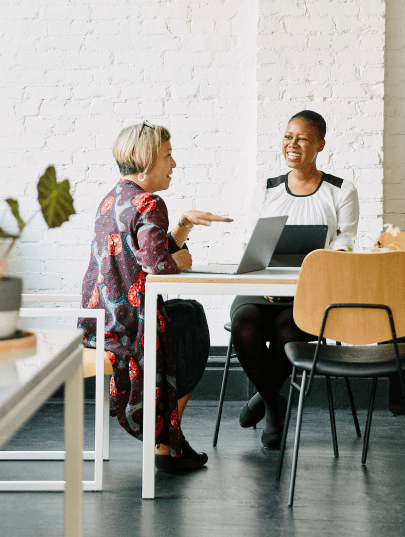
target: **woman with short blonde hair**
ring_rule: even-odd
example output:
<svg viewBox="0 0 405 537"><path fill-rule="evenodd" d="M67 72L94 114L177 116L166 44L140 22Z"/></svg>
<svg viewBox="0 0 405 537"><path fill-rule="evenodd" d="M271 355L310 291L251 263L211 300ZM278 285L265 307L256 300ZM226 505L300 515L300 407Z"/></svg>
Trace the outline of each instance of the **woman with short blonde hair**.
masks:
<svg viewBox="0 0 405 537"><path fill-rule="evenodd" d="M119 168L121 174L125 176L139 172L143 173L147 173L154 167L156 160L158 151L163 142L169 141L171 137L170 133L165 127L159 126L153 126L148 122L131 126L123 129L117 138L113 146L113 155Z"/></svg>
<svg viewBox="0 0 405 537"><path fill-rule="evenodd" d="M227 222L231 219L196 210L186 211L172 231L168 232L168 215L165 203L155 192L169 188L173 169L177 166L172 156L169 130L145 121L122 130L114 144L113 154L122 175L115 187L102 199L97 212L89 265L83 281L82 308L104 308L106 313L105 328L105 348L113 367L110 389L110 404L111 414L118 417L120 424L134 437L142 440L143 422L144 309L145 303L145 280L148 273L177 274L183 269L191 267L192 261L185 242L194 225L210 225L212 221ZM207 361L210 345L208 327L202 306L194 300L172 300L165 303L158 297L156 403L156 468L161 471L186 470L201 467L208 459L207 454L194 452L181 431L181 418L191 393L201 378ZM84 346L94 348L96 344L96 330L95 319L79 319L79 326L85 330Z"/></svg>

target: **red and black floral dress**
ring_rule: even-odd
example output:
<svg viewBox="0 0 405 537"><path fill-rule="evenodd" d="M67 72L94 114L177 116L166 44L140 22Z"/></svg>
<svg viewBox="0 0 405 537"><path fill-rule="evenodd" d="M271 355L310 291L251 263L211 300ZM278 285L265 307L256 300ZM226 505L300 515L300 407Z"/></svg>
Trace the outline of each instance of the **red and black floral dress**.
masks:
<svg viewBox="0 0 405 537"><path fill-rule="evenodd" d="M142 440L143 424L143 385L145 281L147 273L178 274L179 270L171 254L179 250L168 230L168 214L164 201L157 195L147 193L131 180L120 179L117 185L101 202L96 217L94 236L91 247L90 262L83 281L82 294L82 308L104 308L106 313L105 336L105 349L108 353L114 372L110 386L110 412L131 435ZM159 296L158 305L156 400L156 442L170 445L172 456L180 455L179 441L181 432L177 421L176 360L174 333L166 313L163 301ZM96 320L82 317L77 325L85 330L84 343L86 347L96 347Z"/></svg>

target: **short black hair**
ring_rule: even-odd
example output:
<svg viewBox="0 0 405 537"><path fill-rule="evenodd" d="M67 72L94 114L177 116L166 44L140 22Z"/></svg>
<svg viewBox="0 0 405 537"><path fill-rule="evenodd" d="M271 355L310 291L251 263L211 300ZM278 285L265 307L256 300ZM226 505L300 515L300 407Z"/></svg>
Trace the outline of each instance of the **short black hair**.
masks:
<svg viewBox="0 0 405 537"><path fill-rule="evenodd" d="M290 118L289 123L293 120L301 118L305 120L314 127L317 131L319 140L324 140L326 132L326 123L324 119L321 115L316 112L309 110L304 110L294 115Z"/></svg>

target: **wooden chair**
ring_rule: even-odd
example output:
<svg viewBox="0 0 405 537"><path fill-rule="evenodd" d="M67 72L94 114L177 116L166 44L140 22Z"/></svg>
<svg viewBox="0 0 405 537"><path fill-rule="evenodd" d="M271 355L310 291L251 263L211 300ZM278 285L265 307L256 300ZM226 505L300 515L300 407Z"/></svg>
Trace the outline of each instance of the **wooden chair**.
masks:
<svg viewBox="0 0 405 537"><path fill-rule="evenodd" d="M294 306L294 320L301 329L318 336L317 343L292 342L285 345L286 353L293 366L293 370L276 478L280 479L294 388L300 391L288 506L292 505L293 501L304 400L304 396L309 394L314 373L328 378L332 376L367 378L373 378L363 446L362 465L366 464L366 460L375 395L378 378L398 374L401 382L402 394L405 399L405 383L403 373L405 366L404 345L398 345L397 338L405 336L405 252L399 251L383 253L352 253L317 250L308 255L304 261L298 280ZM339 456L334 419L332 428L335 458ZM323 344L323 337L349 344L339 346ZM303 370L301 385L296 382L297 370ZM369 345L381 342L391 342L384 345Z"/></svg>

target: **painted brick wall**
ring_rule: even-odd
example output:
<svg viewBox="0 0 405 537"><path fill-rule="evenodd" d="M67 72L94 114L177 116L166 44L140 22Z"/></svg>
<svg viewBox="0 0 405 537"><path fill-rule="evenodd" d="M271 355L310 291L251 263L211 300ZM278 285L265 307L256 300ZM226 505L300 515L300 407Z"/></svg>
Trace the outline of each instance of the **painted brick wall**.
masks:
<svg viewBox="0 0 405 537"><path fill-rule="evenodd" d="M279 2L270 0L175 0L109 0L85 1L50 0L36 4L28 0L0 0L1 77L0 82L0 197L19 197L24 214L29 215L36 209L35 183L48 164L55 164L59 178L71 179L77 214L59 230L47 231L39 215L34 218L8 264L8 271L23 275L26 292L78 292L87 263L95 211L101 198L119 177L110 148L120 128L146 118L170 128L177 165L170 190L164 193L172 223L196 200L195 207L235 216L235 223L228 227L216 225L193 230L190 246L195 261L234 261L239 254L239 237L244 228L247 195L253 182L285 170L280 158L281 137L288 116L303 108L313 108L326 116L329 129L326 148L319 161L322 168L355 182L361 195L361 231L379 233L382 223L382 155L384 54L384 2L373 0ZM227 319L231 297L200 297L209 319L213 345L225 345L228 339L222 324ZM9 220L0 214L0 226ZM400 7L400 0L390 0Z"/></svg>
<svg viewBox="0 0 405 537"><path fill-rule="evenodd" d="M35 207L35 185L39 174L51 163L56 166L58 175L71 181L77 214L59 230L47 231L40 216L35 217L8 264L8 270L23 276L25 292L78 292L87 265L95 211L100 200L120 176L110 153L113 142L121 128L146 118L169 128L177 164L170 191L164 193L172 223L196 200L195 208L236 216L235 224L226 228L218 225L193 231L191 250L195 261L226 261L233 254L243 220L243 186L248 175L254 175L256 145L255 34L257 12L250 0L168 1L137 1L129 0L77 2L50 0L45 4L23 0L1 3L0 31L2 51L0 89L1 130L0 157L1 197L20 197L23 214L29 214ZM230 297L201 297L212 326L213 345L223 335L223 322L228 319ZM223 249L225 239L231 248Z"/></svg>
<svg viewBox="0 0 405 537"><path fill-rule="evenodd" d="M386 15L385 81L385 114L384 137L384 222L395 223L401 230L405 232L405 183L403 173L405 166L405 95L404 91L405 73L405 4L399 0L387 0Z"/></svg>
<svg viewBox="0 0 405 537"><path fill-rule="evenodd" d="M319 168L356 183L360 198L360 214L359 235L377 236L382 228L383 169L382 158L384 111L383 103L384 84L384 25L385 3L379 0L320 1L280 2L276 0L261 1L258 34L258 152L257 156L258 180L279 174L287 169L280 151L282 136L290 116L303 109L313 109L324 116L328 127L325 150L317 156ZM371 242L366 239L358 241L366 247L371 246Z"/></svg>

